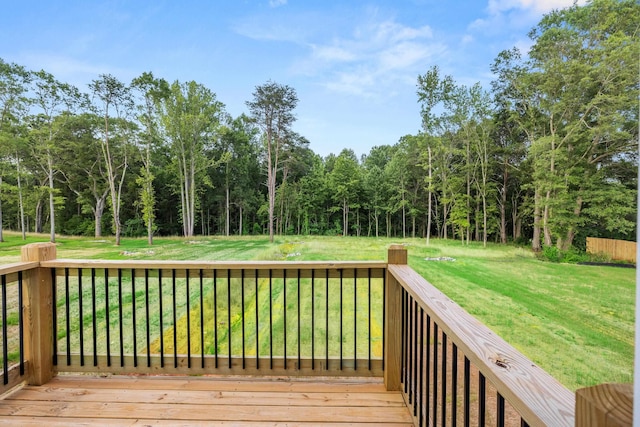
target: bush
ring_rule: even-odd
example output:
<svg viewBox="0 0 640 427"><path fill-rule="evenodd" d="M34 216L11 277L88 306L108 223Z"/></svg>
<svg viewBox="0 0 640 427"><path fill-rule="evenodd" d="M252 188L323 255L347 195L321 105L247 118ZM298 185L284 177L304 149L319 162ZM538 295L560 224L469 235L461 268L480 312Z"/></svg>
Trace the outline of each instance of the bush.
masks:
<svg viewBox="0 0 640 427"><path fill-rule="evenodd" d="M75 215L63 223L65 224L60 232L65 235L88 236L93 236L95 232L95 223L93 218L85 218L79 215Z"/></svg>
<svg viewBox="0 0 640 427"><path fill-rule="evenodd" d="M552 262L565 263L576 263L593 261L593 257L585 252L573 247L565 251L561 250L555 246L545 246L538 256L540 259Z"/></svg>

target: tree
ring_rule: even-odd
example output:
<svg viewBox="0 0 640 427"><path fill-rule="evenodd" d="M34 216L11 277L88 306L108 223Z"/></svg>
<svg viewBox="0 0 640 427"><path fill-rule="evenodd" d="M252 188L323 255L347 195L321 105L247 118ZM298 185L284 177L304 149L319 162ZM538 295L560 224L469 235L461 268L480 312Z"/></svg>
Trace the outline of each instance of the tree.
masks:
<svg viewBox="0 0 640 427"><path fill-rule="evenodd" d="M132 100L129 88L113 76L104 74L88 85L101 104L97 108L101 113L103 121L101 145L105 166L111 202L112 218L115 235L115 244L119 246L122 232L121 212L122 192L129 161L129 139L131 132L130 124L126 120L127 114L132 110Z"/></svg>
<svg viewBox="0 0 640 427"><path fill-rule="evenodd" d="M521 165L526 153L527 133L523 130L528 127L524 124L527 120L525 106L526 102L520 89L519 80L524 70L521 64L521 54L517 48L500 52L491 67L492 72L496 75L496 79L491 83L496 108L494 116L493 138L497 146L496 155L500 176L496 178L499 183L497 201L500 211L500 239L501 243L507 243L507 216L508 198L511 194L511 201L513 229L512 234L513 239L519 238L520 200L521 186L517 176L521 175Z"/></svg>
<svg viewBox="0 0 640 427"><path fill-rule="evenodd" d="M251 122L250 118L243 114L227 123L221 130L220 143L221 156L228 152L225 162L221 164L224 170L225 214L225 235L229 236L231 232L231 205L236 206L238 213L238 234L242 236L244 228L244 218L246 210L257 204L258 197L256 184L259 180L259 169L257 139L258 131Z"/></svg>
<svg viewBox="0 0 640 427"><path fill-rule="evenodd" d="M640 17L640 5L634 1L595 0L582 7L578 6L551 12L529 33L534 43L530 53L529 70L525 82L533 86L536 94L534 108L538 109L544 118L544 133L533 141L529 152L537 157L534 163L534 180L541 191L545 245L551 245L554 238L559 249L570 247L576 235L585 223L584 210L594 193L607 184L601 169L611 167L620 158L628 158L637 152L638 128L638 98L637 59L640 55L640 43L637 34Z"/></svg>
<svg viewBox="0 0 640 427"><path fill-rule="evenodd" d="M146 72L132 81L131 86L141 98L137 107L138 111L138 120L142 125L140 156L142 163L140 174L136 180L141 189L139 202L142 207L143 220L147 229L147 240L149 245L153 245L153 235L156 229L155 220L155 213L156 197L154 185L154 178L151 152L159 143L159 129L160 125L157 110L158 103L168 95L168 86L165 80L154 78L152 73Z"/></svg>
<svg viewBox="0 0 640 427"><path fill-rule="evenodd" d="M58 156L56 148L59 144L57 137L59 133L64 127L70 116L79 107L89 105L85 95L81 94L77 88L71 85L57 81L52 75L42 70L33 73L34 91L35 95L32 102L39 110L39 114L31 119L33 150L34 157L47 178L49 198L50 241L55 243L55 232L56 228L55 219L56 192L54 186L54 179L58 168L54 162Z"/></svg>
<svg viewBox="0 0 640 427"><path fill-rule="evenodd" d="M60 136L59 157L60 171L69 190L76 195L78 202L84 211L93 215L94 225L94 236L97 238L102 236L102 220L109 193L109 188L101 140L97 137L100 133L102 118L94 114L84 113L70 118L64 129L64 133Z"/></svg>
<svg viewBox="0 0 640 427"><path fill-rule="evenodd" d="M194 236L196 206L198 189L205 185L212 185L206 173L207 169L225 161L225 158L215 159L209 159L207 150L211 149L219 136L221 119L224 113L224 105L217 100L215 93L203 86L193 81L182 84L177 81L170 85L168 95L161 100L161 120L171 153L173 166L179 182L183 231L185 237Z"/></svg>
<svg viewBox="0 0 640 427"><path fill-rule="evenodd" d="M329 176L329 182L332 190L333 200L340 204L335 208L342 211L343 236L347 236L349 228L349 212L351 207L357 206L355 202L361 186L361 177L360 168L354 152L348 149L344 149L336 159L334 167Z"/></svg>
<svg viewBox="0 0 640 427"><path fill-rule="evenodd" d="M17 132L16 129L20 124L20 116L25 114L28 104L28 100L26 94L30 80L30 75L22 66L12 63L7 63L0 58L0 162L13 156L14 151L11 147L15 141ZM0 194L0 243L4 240L3 235L2 198ZM2 167L0 170L0 193L2 192L3 179L5 172L8 168ZM24 221L22 221L23 240L25 238ZM21 211L22 219L25 212ZM22 194L20 190L20 198L22 198ZM18 168L19 162L15 164Z"/></svg>
<svg viewBox="0 0 640 427"><path fill-rule="evenodd" d="M281 166L283 148L287 142L295 117L292 111L297 107L298 99L295 90L289 86L270 81L254 89L252 101L247 101L247 105L253 118L262 131L262 139L264 146L265 164L267 171L268 212L269 220L269 234L270 242L274 242L274 216L277 180L277 173Z"/></svg>

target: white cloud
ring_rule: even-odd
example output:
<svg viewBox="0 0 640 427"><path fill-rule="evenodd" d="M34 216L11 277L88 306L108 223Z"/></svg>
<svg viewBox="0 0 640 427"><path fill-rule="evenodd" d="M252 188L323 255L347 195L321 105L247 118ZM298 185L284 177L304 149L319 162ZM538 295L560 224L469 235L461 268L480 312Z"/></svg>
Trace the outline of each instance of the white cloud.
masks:
<svg viewBox="0 0 640 427"><path fill-rule="evenodd" d="M312 55L320 60L340 62L341 61L352 61L356 59L355 53L350 51L349 50L339 46L321 46L311 45L313 51Z"/></svg>
<svg viewBox="0 0 640 427"><path fill-rule="evenodd" d="M287 0L269 0L269 6L273 8L285 5L287 4Z"/></svg>
<svg viewBox="0 0 640 427"><path fill-rule="evenodd" d="M427 67L427 61L446 50L444 46L433 41L433 32L429 26L413 27L402 25L392 19L379 20L371 19L365 24L355 27L350 35L333 39L324 43L312 44L309 56L296 65L296 71L317 76L324 80L323 87L333 91L366 97L393 96L394 90L390 90L390 86L399 82L403 84L414 84L416 75Z"/></svg>
<svg viewBox="0 0 640 427"><path fill-rule="evenodd" d="M560 9L572 6L574 0L489 0L488 9L491 14L496 14L515 9L530 10L536 13L541 14L547 13L554 9ZM577 4L585 4L587 0L579 0Z"/></svg>

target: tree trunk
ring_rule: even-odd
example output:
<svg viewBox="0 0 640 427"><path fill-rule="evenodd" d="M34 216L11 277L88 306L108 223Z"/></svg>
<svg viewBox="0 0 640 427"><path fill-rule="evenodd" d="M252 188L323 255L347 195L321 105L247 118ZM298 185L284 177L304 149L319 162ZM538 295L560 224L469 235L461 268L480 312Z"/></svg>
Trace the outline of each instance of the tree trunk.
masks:
<svg viewBox="0 0 640 427"><path fill-rule="evenodd" d="M241 236L243 235L243 208L241 203L239 206L239 226L238 235Z"/></svg>
<svg viewBox="0 0 640 427"><path fill-rule="evenodd" d="M540 199L539 190L540 189L536 188L534 198L534 216L532 244L532 250L538 253L541 249L541 230L540 223L541 219L540 214Z"/></svg>
<svg viewBox="0 0 640 427"><path fill-rule="evenodd" d="M487 212L486 197L483 193L482 197L483 211L483 247L486 247L487 243Z"/></svg>
<svg viewBox="0 0 640 427"><path fill-rule="evenodd" d="M404 195L404 190L403 188L402 195L402 235L403 239L406 238L406 211Z"/></svg>
<svg viewBox="0 0 640 427"><path fill-rule="evenodd" d="M43 223L42 200L39 198L37 201L35 208L35 220L34 231L39 234L42 233L43 229Z"/></svg>
<svg viewBox="0 0 640 427"><path fill-rule="evenodd" d="M50 242L55 244L55 208L54 193L53 170L53 166L51 156L52 155L48 154L48 170L49 192L49 201L50 223Z"/></svg>
<svg viewBox="0 0 640 427"><path fill-rule="evenodd" d="M550 209L549 205L551 197L551 192L547 191L545 198L545 203L543 213L543 222L544 244L546 246L552 246L552 238L551 231L549 225L550 213Z"/></svg>
<svg viewBox="0 0 640 427"><path fill-rule="evenodd" d="M17 178L17 182L19 201L20 221L22 236L22 240L26 240L25 218L24 211L23 197L22 190L20 174L21 176L20 162L20 158L16 152L16 160Z"/></svg>
<svg viewBox="0 0 640 427"><path fill-rule="evenodd" d="M574 227L570 227L567 233L566 237L563 241L562 250L567 250L571 247L576 234L576 231ZM580 216L583 203L582 197L580 195L576 201L576 205L574 209L574 214L576 217Z"/></svg>
<svg viewBox="0 0 640 427"><path fill-rule="evenodd" d="M348 207L347 200L343 198L343 237L348 235Z"/></svg>
<svg viewBox="0 0 640 427"><path fill-rule="evenodd" d="M102 236L102 227L101 223L106 201L106 194L102 197L97 199L96 204L93 210L94 214L95 224L95 231L94 235L96 238Z"/></svg>
<svg viewBox="0 0 640 427"><path fill-rule="evenodd" d="M507 196L508 174L508 167L505 161L503 176L503 184L501 192L500 207L500 215L501 219L500 224L500 239L501 243L505 244L507 243L506 220L506 208Z"/></svg>
<svg viewBox="0 0 640 427"><path fill-rule="evenodd" d="M274 219L275 197L275 185L276 173L275 168L271 168L271 157L269 153L269 167L267 181L268 179L268 186L269 220L269 239L272 244L274 241Z"/></svg>
<svg viewBox="0 0 640 427"><path fill-rule="evenodd" d="M225 224L225 232L227 237L230 236L230 192L228 183L227 181L226 190L226 202L225 209L226 213Z"/></svg>
<svg viewBox="0 0 640 427"><path fill-rule="evenodd" d="M432 164L432 155L431 146L427 146L428 156L428 180L429 184L428 189L428 207L427 220L426 241L426 245L429 246L430 242L431 231L432 221Z"/></svg>

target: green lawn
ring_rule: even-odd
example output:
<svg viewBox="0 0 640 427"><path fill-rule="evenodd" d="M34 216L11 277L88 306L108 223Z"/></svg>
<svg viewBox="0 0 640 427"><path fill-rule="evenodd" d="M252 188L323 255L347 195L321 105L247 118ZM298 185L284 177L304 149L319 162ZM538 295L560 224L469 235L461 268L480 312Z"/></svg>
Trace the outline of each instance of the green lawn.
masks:
<svg viewBox="0 0 640 427"><path fill-rule="evenodd" d="M635 269L557 264L539 261L526 249L511 246L489 245L486 249L477 244L462 246L459 242L434 240L427 249L423 240L411 239L320 237L278 237L273 245L264 237L225 238L221 237L182 239L177 238L157 239L154 247L148 247L145 239L124 239L120 247L114 246L112 240L60 237L58 243L58 258L234 260L385 260L388 246L394 243L406 243L409 253L409 264L430 282L572 390L577 388L605 382L633 382ZM18 235L5 233L6 242L0 244L0 263L19 261L19 248L23 243ZM456 261L426 261L426 257L453 257ZM29 236L28 242L48 240L47 236Z"/></svg>

